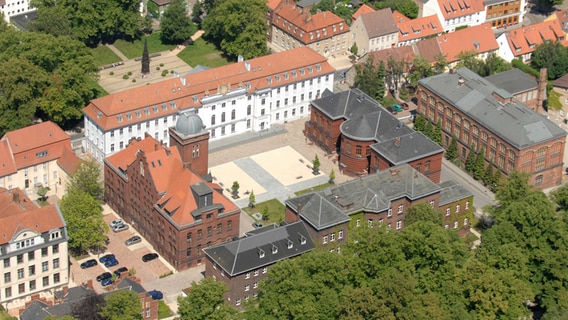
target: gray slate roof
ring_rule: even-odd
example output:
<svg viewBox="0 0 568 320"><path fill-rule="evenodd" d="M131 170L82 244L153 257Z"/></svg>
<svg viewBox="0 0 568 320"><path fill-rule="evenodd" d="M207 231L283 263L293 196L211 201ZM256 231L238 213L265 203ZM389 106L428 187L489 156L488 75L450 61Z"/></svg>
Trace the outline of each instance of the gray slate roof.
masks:
<svg viewBox="0 0 568 320"><path fill-rule="evenodd" d="M119 283L116 288L119 289L125 289L136 292L137 293L143 293L147 291L138 283L127 278L123 278Z"/></svg>
<svg viewBox="0 0 568 320"><path fill-rule="evenodd" d="M519 150L539 143L566 136L566 131L544 117L538 114L520 102L501 103L492 95L498 88L490 82L466 68L461 68L452 74L441 74L420 80L419 83L430 90L455 107L469 116L488 130L500 137ZM459 86L457 81L460 77L466 82Z"/></svg>
<svg viewBox="0 0 568 320"><path fill-rule="evenodd" d="M312 101L313 106L332 119L345 119L340 128L341 134L358 141L373 141L378 142L370 146L378 153L393 164L398 164L411 161L417 158L443 152L443 148L438 145L421 133L413 130L405 125L384 108L376 101L358 89L353 89L334 94L326 90L322 95L322 98ZM395 138L400 138L402 148L393 148L393 142Z"/></svg>
<svg viewBox="0 0 568 320"><path fill-rule="evenodd" d="M398 27L393 16L392 12L390 8L386 8L384 9L375 11L375 12L363 14L358 18L363 20L362 21L365 27L367 34L370 39L394 33L398 33Z"/></svg>
<svg viewBox="0 0 568 320"><path fill-rule="evenodd" d="M299 221L276 228L269 228L264 232L207 248L203 250L208 257L230 276L234 276L273 264L279 261L296 256L315 249L315 246L302 221ZM260 258L262 252L265 256Z"/></svg>
<svg viewBox="0 0 568 320"><path fill-rule="evenodd" d="M489 76L484 78L495 86L495 87L500 88L505 90L513 95L531 90L537 89L538 85L536 79L532 76L514 67L513 69Z"/></svg>
<svg viewBox="0 0 568 320"><path fill-rule="evenodd" d="M317 230L328 228L345 222L349 220L349 215L362 211L371 212L380 212L388 209L392 201L404 197L415 200L440 191L439 186L407 164L402 164L376 173L316 192L287 200L285 204L296 212Z"/></svg>
<svg viewBox="0 0 568 320"><path fill-rule="evenodd" d="M94 293L94 291L87 287L80 286L69 288L66 295L63 290L57 291L54 294L57 299L63 299L64 303L57 304L50 306L40 301L34 301L20 316L20 320L42 320L51 315L58 317L60 317L71 314L74 303L86 297L90 292Z"/></svg>
<svg viewBox="0 0 568 320"><path fill-rule="evenodd" d="M449 180L441 183L439 185L442 189L440 193L440 197L439 204L440 206L473 196L472 192L453 180Z"/></svg>

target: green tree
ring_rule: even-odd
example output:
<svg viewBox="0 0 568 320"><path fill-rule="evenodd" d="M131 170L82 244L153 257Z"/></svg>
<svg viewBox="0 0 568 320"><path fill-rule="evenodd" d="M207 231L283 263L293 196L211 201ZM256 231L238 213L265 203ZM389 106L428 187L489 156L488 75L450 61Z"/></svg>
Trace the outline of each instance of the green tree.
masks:
<svg viewBox="0 0 568 320"><path fill-rule="evenodd" d="M421 114L417 114L417 115L414 122L414 129L417 131L423 132L427 121L423 115Z"/></svg>
<svg viewBox="0 0 568 320"><path fill-rule="evenodd" d="M249 195L249 206L254 208L255 206L256 200L255 196L254 191L251 190L250 194Z"/></svg>
<svg viewBox="0 0 568 320"><path fill-rule="evenodd" d="M542 12L549 12L553 10L555 5L562 5L564 0L537 0L535 2L537 9L538 10Z"/></svg>
<svg viewBox="0 0 568 320"><path fill-rule="evenodd" d="M30 29L33 31L48 34L55 36L68 36L72 38L74 37L70 19L67 15L67 13L62 6L40 6L37 11L38 13L36 18L30 22Z"/></svg>
<svg viewBox="0 0 568 320"><path fill-rule="evenodd" d="M392 10L396 10L400 12L407 17L411 19L414 19L418 17L419 7L414 1L410 0L385 0L383 1L378 1L374 3L378 9L391 8Z"/></svg>
<svg viewBox="0 0 568 320"><path fill-rule="evenodd" d="M202 20L201 17L204 12L203 11L203 6L201 2L200 1L196 1L192 9L191 18L191 20L195 23L200 24Z"/></svg>
<svg viewBox="0 0 568 320"><path fill-rule="evenodd" d="M493 188L493 184L495 183L494 174L494 167L493 163L489 163L486 167L483 179L483 181L485 184L485 185L491 187L489 188Z"/></svg>
<svg viewBox="0 0 568 320"><path fill-rule="evenodd" d="M106 320L143 320L142 311L143 311L139 296L134 291L126 290L120 290L111 294L105 298L105 307L104 305L100 313Z"/></svg>
<svg viewBox="0 0 568 320"><path fill-rule="evenodd" d="M385 78L386 80L386 69L385 65L383 61L380 61L377 69L377 77L375 94L374 96L377 101L382 104L384 101L384 99L386 91Z"/></svg>
<svg viewBox="0 0 568 320"><path fill-rule="evenodd" d="M428 137L431 139L433 139L433 133L434 131L432 123L428 120L426 120L425 123L423 133Z"/></svg>
<svg viewBox="0 0 568 320"><path fill-rule="evenodd" d="M440 119L436 124L436 125L433 132L432 133L432 140L439 145L442 145L442 127Z"/></svg>
<svg viewBox="0 0 568 320"><path fill-rule="evenodd" d="M544 42L537 46L532 55L531 65L536 69L547 68L547 75L549 80L555 80L568 73L568 49L559 42L544 41Z"/></svg>
<svg viewBox="0 0 568 320"><path fill-rule="evenodd" d="M82 320L105 320L100 314L101 308L106 304L105 300L103 296L91 291L86 294L84 298L76 302L72 305L71 315L76 318Z"/></svg>
<svg viewBox="0 0 568 320"><path fill-rule="evenodd" d="M552 88L552 84L549 82L547 85L547 93L546 106L547 110L562 110L562 106L561 97L560 93L556 91L551 88L549 89L549 84Z"/></svg>
<svg viewBox="0 0 568 320"><path fill-rule="evenodd" d="M69 236L69 249L77 253L83 253L89 249L102 247L107 239L104 233L108 228L103 218L101 203L85 192L71 188L63 197L60 203L61 211L66 222Z"/></svg>
<svg viewBox="0 0 568 320"><path fill-rule="evenodd" d="M0 320L16 320L19 318L11 316L5 310L1 310L0 313Z"/></svg>
<svg viewBox="0 0 568 320"><path fill-rule="evenodd" d="M101 169L99 163L93 158L89 158L81 163L74 174L72 175L67 184L67 191L78 191L83 192L98 200L102 200L104 192L104 187L101 176Z"/></svg>
<svg viewBox="0 0 568 320"><path fill-rule="evenodd" d="M178 313L181 320L221 319L230 319L236 315L237 311L225 303L223 295L228 290L224 282L216 281L211 278L204 278L197 283L194 281L191 285L191 291L187 297L178 297Z"/></svg>
<svg viewBox="0 0 568 320"><path fill-rule="evenodd" d="M358 88L363 92L372 97L376 97L377 89L379 85L378 71L375 65L374 60L372 56L367 56L367 59L364 64L359 64L355 65L357 73L354 80L354 87Z"/></svg>
<svg viewBox="0 0 568 320"><path fill-rule="evenodd" d="M202 26L206 36L214 41L228 56L235 57L241 55L245 59L249 59L265 55L267 52L266 37L267 27L264 15L267 10L267 6L265 1L257 0L250 0L245 2L237 0L228 0L222 2L211 10L203 21Z"/></svg>
<svg viewBox="0 0 568 320"><path fill-rule="evenodd" d="M234 181L231 187L231 189L233 193L234 194L238 194L238 191L240 187L240 183L239 185L238 181Z"/></svg>
<svg viewBox="0 0 568 320"><path fill-rule="evenodd" d="M490 53L487 57L481 64L478 74L483 77L503 72L512 69L512 65L508 62L494 53Z"/></svg>
<svg viewBox="0 0 568 320"><path fill-rule="evenodd" d="M357 55L358 53L358 48L356 42L354 42L350 50L350 51L353 55Z"/></svg>
<svg viewBox="0 0 568 320"><path fill-rule="evenodd" d="M160 23L161 34L160 35L162 42L172 44L180 44L189 39L194 31L191 20L187 14L187 5L185 0L174 0L168 4L168 5L163 13Z"/></svg>
<svg viewBox="0 0 568 320"><path fill-rule="evenodd" d="M417 56L413 61L412 65L413 67L408 77L410 85L415 88L418 86L418 81L424 78L434 75L433 69L429 61L425 58L421 56Z"/></svg>
<svg viewBox="0 0 568 320"><path fill-rule="evenodd" d="M473 144L470 149L466 160L465 167L466 171L471 174L473 174L475 167L476 154L474 150L475 150L475 144Z"/></svg>
<svg viewBox="0 0 568 320"><path fill-rule="evenodd" d="M313 168L319 168L321 165L320 161L317 155L318 154L316 154L313 161L312 162Z"/></svg>
<svg viewBox="0 0 568 320"><path fill-rule="evenodd" d="M390 86L389 90L390 89L398 90L402 82L402 77L404 73L405 65L405 61L398 61L394 59L390 54L386 64L386 72L387 76L386 79Z"/></svg>
<svg viewBox="0 0 568 320"><path fill-rule="evenodd" d="M446 152L446 159L452 161L456 159L457 159L458 155L457 142L457 138L454 136L453 135L449 146Z"/></svg>
<svg viewBox="0 0 568 320"><path fill-rule="evenodd" d="M555 203L558 209L562 211L568 211L568 185L565 184L559 188L551 192L550 196L551 200Z"/></svg>
<svg viewBox="0 0 568 320"><path fill-rule="evenodd" d="M446 56L442 54L438 54L440 55L436 55L436 63L435 61L433 70L434 74L440 74L445 72L448 66L448 62Z"/></svg>
<svg viewBox="0 0 568 320"><path fill-rule="evenodd" d="M335 169L332 169L329 176L329 181L332 185L334 183L336 176L334 170Z"/></svg>
<svg viewBox="0 0 568 320"><path fill-rule="evenodd" d="M477 73L479 71L480 67L481 60L477 58L478 54L476 51L471 50L469 51L464 51L460 52L456 57L460 60L459 61L456 68L460 68L465 67Z"/></svg>
<svg viewBox="0 0 568 320"><path fill-rule="evenodd" d="M404 222L407 227L417 222L421 221L426 222L424 221L429 221L441 227L443 221L442 216L439 211L438 213L433 207L426 203L419 203L421 204L414 205L408 208L406 211Z"/></svg>
<svg viewBox="0 0 568 320"><path fill-rule="evenodd" d="M476 156L473 174L474 179L479 180L483 180L485 167L485 157L484 159L485 152L485 148L482 146L480 151Z"/></svg>

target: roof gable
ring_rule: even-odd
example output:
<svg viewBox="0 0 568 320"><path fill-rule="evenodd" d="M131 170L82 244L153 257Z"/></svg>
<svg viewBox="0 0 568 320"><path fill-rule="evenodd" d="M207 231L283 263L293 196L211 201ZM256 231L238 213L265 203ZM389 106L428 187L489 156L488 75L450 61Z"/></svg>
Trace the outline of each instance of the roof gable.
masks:
<svg viewBox="0 0 568 320"><path fill-rule="evenodd" d="M398 32L398 28L394 19L390 8L385 8L385 9L363 14L359 17L362 21L368 36L370 40L371 39L385 35L396 33Z"/></svg>
<svg viewBox="0 0 568 320"><path fill-rule="evenodd" d="M491 25L486 23L481 25L466 28L451 33L447 33L437 37L438 42L442 52L449 63L454 62L459 60L458 55L463 52L473 51L479 54L495 51L499 49L499 46L492 30Z"/></svg>
<svg viewBox="0 0 568 320"><path fill-rule="evenodd" d="M363 14L375 12L375 10L369 6L365 4L362 4L352 16L352 20L353 22L357 19Z"/></svg>
<svg viewBox="0 0 568 320"><path fill-rule="evenodd" d="M505 36L510 46L514 56L518 56L533 52L537 46L545 41L561 41L565 40L565 35L562 29L561 23L556 19L552 20L546 21L506 32Z"/></svg>
<svg viewBox="0 0 568 320"><path fill-rule="evenodd" d="M409 19L401 13L395 10L393 13L393 17L397 25L399 32L398 38L399 42L415 40L437 34L443 33L444 31L437 15L433 15L414 19Z"/></svg>

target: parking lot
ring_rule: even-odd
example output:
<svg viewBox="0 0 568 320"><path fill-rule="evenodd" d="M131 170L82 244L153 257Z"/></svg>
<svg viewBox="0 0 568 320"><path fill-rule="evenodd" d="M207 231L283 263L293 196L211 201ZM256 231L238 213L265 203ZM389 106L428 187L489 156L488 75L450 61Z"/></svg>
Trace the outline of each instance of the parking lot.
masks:
<svg viewBox="0 0 568 320"><path fill-rule="evenodd" d="M89 280L93 280L93 286L97 292L103 292L103 287L95 280L97 276L104 272L113 272L121 267L126 267L130 270L135 270L135 276L141 280L142 284L150 282L159 279L159 276L174 270L162 257L148 262L142 262L142 256L148 253L155 252L147 241L142 236L142 242L129 246L125 246L125 241L132 236L139 234L131 227L127 230L116 233L111 230L107 233L109 241L105 251L98 254L92 254L77 261L71 258L71 281L78 285L85 283ZM113 253L120 264L107 269L100 261L96 266L85 269L80 268L81 263L90 259L97 259L109 253ZM104 218L107 225L113 220L119 218L110 210L106 206ZM150 290L153 288L146 288Z"/></svg>

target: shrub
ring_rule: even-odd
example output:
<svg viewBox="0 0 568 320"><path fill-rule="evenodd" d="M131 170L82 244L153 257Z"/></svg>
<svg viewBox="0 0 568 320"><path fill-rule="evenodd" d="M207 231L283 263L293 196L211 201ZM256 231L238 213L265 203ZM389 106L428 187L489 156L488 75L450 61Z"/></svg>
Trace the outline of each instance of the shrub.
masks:
<svg viewBox="0 0 568 320"><path fill-rule="evenodd" d="M161 62L159 66L162 67L165 65L162 63Z"/></svg>
<svg viewBox="0 0 568 320"><path fill-rule="evenodd" d="M131 76L132 74L133 73L129 71L127 74L129 75L127 76Z"/></svg>
<svg viewBox="0 0 568 320"><path fill-rule="evenodd" d="M175 74L173 73L176 71L172 70L170 72L171 74Z"/></svg>
<svg viewBox="0 0 568 320"><path fill-rule="evenodd" d="M112 76L113 74L114 76L114 72L112 71L108 74Z"/></svg>
<svg viewBox="0 0 568 320"><path fill-rule="evenodd" d="M136 79L132 79L133 84L135 81L136 83Z"/></svg>
<svg viewBox="0 0 568 320"><path fill-rule="evenodd" d="M129 75L125 74L125 76L124 74L122 78L126 80L127 79L129 78Z"/></svg>
<svg viewBox="0 0 568 320"><path fill-rule="evenodd" d="M168 271L170 272L167 272L159 276L159 278L163 278L173 274L173 271Z"/></svg>
<svg viewBox="0 0 568 320"><path fill-rule="evenodd" d="M156 70L159 71L160 69L160 67L156 67Z"/></svg>
<svg viewBox="0 0 568 320"><path fill-rule="evenodd" d="M165 77L168 73L168 70L166 69L167 70L163 70L161 75L163 76L161 77Z"/></svg>

